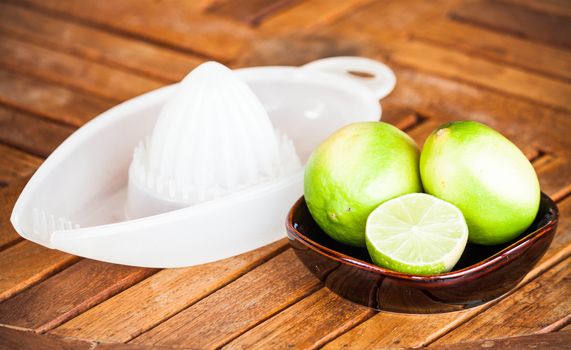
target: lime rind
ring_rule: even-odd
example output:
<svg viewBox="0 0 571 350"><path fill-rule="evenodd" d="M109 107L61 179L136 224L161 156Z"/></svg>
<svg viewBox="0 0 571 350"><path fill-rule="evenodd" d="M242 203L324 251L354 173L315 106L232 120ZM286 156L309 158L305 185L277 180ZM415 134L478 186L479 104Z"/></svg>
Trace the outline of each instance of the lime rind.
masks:
<svg viewBox="0 0 571 350"><path fill-rule="evenodd" d="M366 243L373 262L378 265L402 272L418 274L432 274L450 271L459 259L466 245L468 237L468 228L461 211L453 205L430 195L422 193L414 193L402 196L383 203L368 216L366 227Z"/></svg>

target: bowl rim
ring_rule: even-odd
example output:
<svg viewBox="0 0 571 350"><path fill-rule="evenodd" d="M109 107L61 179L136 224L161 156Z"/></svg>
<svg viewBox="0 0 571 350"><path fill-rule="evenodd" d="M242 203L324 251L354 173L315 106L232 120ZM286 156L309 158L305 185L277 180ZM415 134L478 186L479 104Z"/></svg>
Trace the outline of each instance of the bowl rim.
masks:
<svg viewBox="0 0 571 350"><path fill-rule="evenodd" d="M534 231L529 233L505 248L489 257L477 263L461 269L439 274L419 275L403 273L384 268L350 256L327 247L312 240L298 230L293 225L293 214L298 211L301 205L305 205L305 199L303 195L295 202L288 213L286 220L286 228L291 240L291 236L308 248L328 258L353 267L382 275L391 277L405 282L420 283L450 282L461 277L466 277L470 276L477 277L494 270L508 263L514 257L522 254L523 248L531 245L546 234L552 231L558 223L559 219L559 211L555 202L545 193L541 192L541 200L546 200L548 207L548 211L553 211L553 217L544 225Z"/></svg>

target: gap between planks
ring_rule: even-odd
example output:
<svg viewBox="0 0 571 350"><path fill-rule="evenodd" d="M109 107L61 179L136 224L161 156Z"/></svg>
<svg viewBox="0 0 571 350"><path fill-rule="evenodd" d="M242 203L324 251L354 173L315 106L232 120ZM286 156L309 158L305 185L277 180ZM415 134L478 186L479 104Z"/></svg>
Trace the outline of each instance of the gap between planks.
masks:
<svg viewBox="0 0 571 350"><path fill-rule="evenodd" d="M161 320L155 324L151 327L142 332L136 336L128 340L129 343L136 341L137 338L150 331L189 308L204 299L222 289L246 274L264 264L289 249L289 245L285 244L279 248L268 255L257 263L250 266L232 278L227 280L222 284L213 289L208 293L198 298L190 304L174 313L168 317Z"/></svg>
<svg viewBox="0 0 571 350"><path fill-rule="evenodd" d="M420 40L426 40L452 49L466 52L471 55L475 55L499 62L515 66L558 79L564 79L571 80L571 53L570 51L532 42L519 38L489 30L467 23L459 22L447 19L431 23L422 29L412 29L410 37Z"/></svg>
<svg viewBox="0 0 571 350"><path fill-rule="evenodd" d="M127 342L165 322L200 301L274 258L284 252L288 247L285 238L267 246L237 256L211 263L183 269L166 269L138 283L115 297L102 302L99 306L86 311L50 332L56 335L80 338L85 337L107 342ZM169 298L176 298L176 303L170 303L168 308L160 306L165 296ZM139 308L152 312L156 315L150 318L140 314ZM109 313L122 308L121 316L115 317ZM129 317L129 313L135 313L137 317ZM158 308L157 312L152 311Z"/></svg>
<svg viewBox="0 0 571 350"><path fill-rule="evenodd" d="M269 314L265 317L263 317L258 320L242 330L234 334L225 341L220 343L219 348L222 348L226 346L230 343L234 341L241 336L270 319L283 312L290 308L294 307L295 305L309 297L317 293L325 287L321 288L317 287L314 289L309 289L304 293L299 295L292 304L280 310L276 310L276 312Z"/></svg>
<svg viewBox="0 0 571 350"><path fill-rule="evenodd" d="M454 20L471 24L513 36L523 38L527 40L565 49L571 49L571 41L569 37L566 33L571 29L571 24L566 17L553 14L547 14L522 6L499 1L480 1L469 2L458 7L449 13L449 17Z"/></svg>
<svg viewBox="0 0 571 350"><path fill-rule="evenodd" d="M197 57L183 54L136 40L115 36L107 32L51 17L20 7L0 2L0 33L7 34L26 42L35 44L56 51L60 51L93 62L104 64L112 68L121 69L126 72L137 74L150 78L158 79L166 83L171 83L179 80L192 68L205 60Z"/></svg>
<svg viewBox="0 0 571 350"><path fill-rule="evenodd" d="M162 81L127 72L98 63L75 57L75 56L45 48L38 45L17 40L9 35L0 36L0 51L4 52L0 59L0 66L4 67L19 74L52 84L77 90L82 93L95 95L116 104L128 99L138 96L149 91L157 89L165 85Z"/></svg>
<svg viewBox="0 0 571 350"><path fill-rule="evenodd" d="M20 2L12 0L2 0L12 5L16 6L61 20L92 28L97 30L106 32L123 38L144 42L159 47L187 55L196 57L200 59L209 59L209 56L199 51L192 50L186 47L175 45L168 41L162 40L137 32L137 33L114 26L103 23L98 21L80 17L77 17L64 12L34 3L28 2ZM224 63L224 61L219 62Z"/></svg>
<svg viewBox="0 0 571 350"><path fill-rule="evenodd" d="M397 69L401 68L414 70L441 77L448 80L473 86L483 91L489 91L495 94L533 104L537 104L544 108L567 114L571 113L571 107L565 105L562 97L550 98L550 101L544 101L542 97L528 95L523 95L514 91L508 91L501 87L496 87L491 84L475 79L475 75L446 71L441 68L434 68L435 65L431 63L429 67L424 66L424 63L419 63L415 57L422 57L405 51L397 51L401 49L391 52L377 53L374 55L382 60L386 59L393 69ZM562 80L554 80L546 76L528 72L514 68L508 67L504 65L499 68L514 72L518 75L533 75L537 78L545 82L558 85L570 91L571 91L571 85ZM408 42L404 42L397 44L404 47L413 42L426 47L431 47L439 51L447 51L452 54L466 56L466 54L458 51L453 51L434 45L429 42L425 42L412 39ZM483 58L475 57L470 60L478 60L486 65L496 65L498 64ZM395 46L388 50L395 50Z"/></svg>
<svg viewBox="0 0 571 350"><path fill-rule="evenodd" d="M541 13L545 15L556 15L564 17L571 19L571 4L565 0L545 0L541 1L533 0L495 0L500 2L519 6L527 8L533 11Z"/></svg>
<svg viewBox="0 0 571 350"><path fill-rule="evenodd" d="M571 76L563 75L550 72L545 70L520 63L513 60L507 60L499 58L482 50L473 49L464 47L461 45L449 43L437 40L437 39L419 34L414 33L410 35L411 40L415 40L439 47L449 50L456 50L465 54L501 64L512 66L522 71L543 76L564 83L571 83Z"/></svg>

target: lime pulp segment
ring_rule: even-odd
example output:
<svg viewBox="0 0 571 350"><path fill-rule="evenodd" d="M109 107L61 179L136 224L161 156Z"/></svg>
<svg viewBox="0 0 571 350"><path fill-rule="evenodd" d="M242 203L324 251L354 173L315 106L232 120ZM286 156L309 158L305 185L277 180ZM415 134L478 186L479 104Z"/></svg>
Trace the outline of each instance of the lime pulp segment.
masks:
<svg viewBox="0 0 571 350"><path fill-rule="evenodd" d="M468 239L468 228L461 211L453 205L435 197L424 193L412 193L387 201L375 209L368 217L366 227L366 239L367 247L372 259L375 264L401 272L419 274L435 274L450 271L462 255Z"/></svg>

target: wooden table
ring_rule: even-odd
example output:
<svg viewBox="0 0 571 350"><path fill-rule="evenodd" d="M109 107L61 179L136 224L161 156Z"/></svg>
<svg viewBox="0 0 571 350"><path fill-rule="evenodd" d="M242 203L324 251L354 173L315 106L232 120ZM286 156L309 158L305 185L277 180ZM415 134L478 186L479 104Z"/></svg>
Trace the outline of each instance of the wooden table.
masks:
<svg viewBox="0 0 571 350"><path fill-rule="evenodd" d="M571 264L571 24L571 2L563 0L504 0L500 1L420 0L274 1L184 0L0 0L0 280L0 348L145 348L143 344L170 347L209 348L370 348L427 346L455 349L541 345L559 349L571 346ZM191 68L211 58L233 67L275 64L298 65L324 56L359 55L383 60L393 67L398 77L397 89L383 102L383 119L409 132L420 144L435 126L450 120L475 119L497 128L522 148L537 170L543 190L557 201L562 215L559 231L549 251L518 287L506 297L467 311L435 315L411 315L377 312L342 299L323 287L297 260L285 239L269 246L225 261L183 269L157 270L114 265L80 258L45 248L19 238L8 221L12 205L30 175L63 139L84 123L119 102L181 79Z"/></svg>

